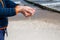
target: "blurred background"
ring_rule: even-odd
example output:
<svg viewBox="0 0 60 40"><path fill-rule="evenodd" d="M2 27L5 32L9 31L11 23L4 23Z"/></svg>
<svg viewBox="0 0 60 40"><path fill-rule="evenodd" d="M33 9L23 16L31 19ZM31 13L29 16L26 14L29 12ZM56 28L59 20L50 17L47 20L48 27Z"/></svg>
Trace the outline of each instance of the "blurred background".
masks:
<svg viewBox="0 0 60 40"><path fill-rule="evenodd" d="M60 40L60 14L59 13L46 10L40 8L34 5L27 2L26 1L26 0L25 1L23 0L11 0L14 1L16 3L21 5L21 6L25 5L29 6L33 8L36 8L36 10L35 14L31 17L27 18L22 15L21 13L17 15L12 17L8 17L9 19L9 23L7 31L8 29L8 35L9 33L8 38L6 35L5 40ZM58 10L60 9L60 0L27 0L28 1L36 3L41 5L46 6L53 9Z"/></svg>

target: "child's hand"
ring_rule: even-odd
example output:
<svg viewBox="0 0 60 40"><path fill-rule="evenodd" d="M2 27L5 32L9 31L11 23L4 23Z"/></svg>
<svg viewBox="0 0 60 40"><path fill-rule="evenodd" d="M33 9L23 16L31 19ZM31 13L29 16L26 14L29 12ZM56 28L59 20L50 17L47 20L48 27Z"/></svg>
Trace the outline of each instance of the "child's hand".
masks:
<svg viewBox="0 0 60 40"><path fill-rule="evenodd" d="M16 8L18 12L15 13L17 13L21 12L24 16L28 17L34 15L35 9L32 8L28 6L17 6Z"/></svg>

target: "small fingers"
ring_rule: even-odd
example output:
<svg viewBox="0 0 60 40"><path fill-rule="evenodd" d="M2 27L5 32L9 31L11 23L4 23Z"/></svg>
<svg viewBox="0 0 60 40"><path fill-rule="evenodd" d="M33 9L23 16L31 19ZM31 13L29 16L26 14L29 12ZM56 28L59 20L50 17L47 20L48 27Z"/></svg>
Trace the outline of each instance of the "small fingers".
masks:
<svg viewBox="0 0 60 40"><path fill-rule="evenodd" d="M25 17L29 17L33 15L34 15L35 9L36 8L30 8L32 7L25 6L23 9L23 14Z"/></svg>

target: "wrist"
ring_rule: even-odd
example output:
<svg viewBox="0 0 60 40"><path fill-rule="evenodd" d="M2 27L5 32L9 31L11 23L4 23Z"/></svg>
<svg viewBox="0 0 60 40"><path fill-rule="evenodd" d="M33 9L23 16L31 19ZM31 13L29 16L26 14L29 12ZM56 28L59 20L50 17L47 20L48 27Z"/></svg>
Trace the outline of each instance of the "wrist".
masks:
<svg viewBox="0 0 60 40"><path fill-rule="evenodd" d="M18 9L16 7L15 10L16 14L18 14Z"/></svg>
<svg viewBox="0 0 60 40"><path fill-rule="evenodd" d="M22 13L22 7L18 6L15 7L16 14L20 13L21 11Z"/></svg>

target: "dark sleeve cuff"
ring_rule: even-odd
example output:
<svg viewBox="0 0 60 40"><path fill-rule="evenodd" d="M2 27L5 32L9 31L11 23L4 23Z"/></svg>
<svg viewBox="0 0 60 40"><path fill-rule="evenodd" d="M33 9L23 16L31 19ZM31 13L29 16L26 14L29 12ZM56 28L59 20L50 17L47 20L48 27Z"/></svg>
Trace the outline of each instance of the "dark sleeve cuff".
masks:
<svg viewBox="0 0 60 40"><path fill-rule="evenodd" d="M15 7L19 5L21 4L16 4Z"/></svg>

